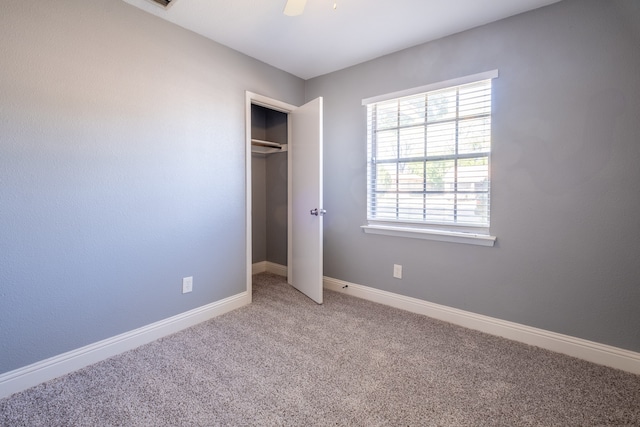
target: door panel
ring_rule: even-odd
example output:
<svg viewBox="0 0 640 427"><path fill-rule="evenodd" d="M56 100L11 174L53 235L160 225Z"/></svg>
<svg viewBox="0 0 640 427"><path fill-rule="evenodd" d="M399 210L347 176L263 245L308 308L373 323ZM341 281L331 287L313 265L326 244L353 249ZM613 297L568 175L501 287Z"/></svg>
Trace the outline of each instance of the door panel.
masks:
<svg viewBox="0 0 640 427"><path fill-rule="evenodd" d="M289 183L291 187L289 204L290 208L289 217L291 221L289 245L290 256L288 282L320 305L323 301L323 220L322 213L313 216L310 211L317 209L320 213L323 207L322 170L323 138L322 134L323 106L323 98L318 98L292 111L289 115L291 130L291 140L289 146L290 166Z"/></svg>

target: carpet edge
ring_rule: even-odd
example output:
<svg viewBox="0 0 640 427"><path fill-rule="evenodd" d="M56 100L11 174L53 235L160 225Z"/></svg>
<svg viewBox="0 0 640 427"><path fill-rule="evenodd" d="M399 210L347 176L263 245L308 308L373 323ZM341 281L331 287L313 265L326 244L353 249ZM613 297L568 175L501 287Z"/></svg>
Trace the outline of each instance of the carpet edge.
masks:
<svg viewBox="0 0 640 427"><path fill-rule="evenodd" d="M426 301L389 292L324 276L323 285L325 289L339 292L374 302L401 309L493 335L535 346L598 364L618 369L635 374L640 374L640 353L616 347L529 326L433 303Z"/></svg>
<svg viewBox="0 0 640 427"><path fill-rule="evenodd" d="M245 291L238 294L188 311L121 334L32 364L0 375L0 398L4 398L21 391L106 359L182 330L246 305L250 303L250 295Z"/></svg>

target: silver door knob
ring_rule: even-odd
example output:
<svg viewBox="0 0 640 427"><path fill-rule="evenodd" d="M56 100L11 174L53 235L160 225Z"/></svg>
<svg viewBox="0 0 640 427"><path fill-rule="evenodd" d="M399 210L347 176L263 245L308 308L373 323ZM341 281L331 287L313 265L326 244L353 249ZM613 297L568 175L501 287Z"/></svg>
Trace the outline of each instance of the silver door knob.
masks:
<svg viewBox="0 0 640 427"><path fill-rule="evenodd" d="M310 210L310 214L316 216L323 216L326 214L326 210L322 209L315 208L315 209Z"/></svg>

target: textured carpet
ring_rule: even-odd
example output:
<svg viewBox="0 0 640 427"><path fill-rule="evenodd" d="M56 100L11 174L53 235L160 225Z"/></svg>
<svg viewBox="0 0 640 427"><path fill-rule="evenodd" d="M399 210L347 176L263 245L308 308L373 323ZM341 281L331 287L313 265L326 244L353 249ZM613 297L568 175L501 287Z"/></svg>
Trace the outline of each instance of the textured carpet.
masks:
<svg viewBox="0 0 640 427"><path fill-rule="evenodd" d="M539 426L567 426L640 425L640 377L467 329L327 290L324 304L320 307L289 286L278 276L263 273L254 277L254 303L181 332L17 394L0 401L0 426L311 426Z"/></svg>

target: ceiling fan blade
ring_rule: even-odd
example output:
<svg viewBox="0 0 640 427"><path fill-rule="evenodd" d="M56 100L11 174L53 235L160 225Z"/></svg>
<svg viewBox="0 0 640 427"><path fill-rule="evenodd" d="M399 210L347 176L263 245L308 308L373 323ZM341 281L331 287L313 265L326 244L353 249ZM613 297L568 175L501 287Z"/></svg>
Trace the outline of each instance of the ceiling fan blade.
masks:
<svg viewBox="0 0 640 427"><path fill-rule="evenodd" d="M304 10L307 0L288 0L285 6L284 10L284 14L288 16L297 16L302 14Z"/></svg>

